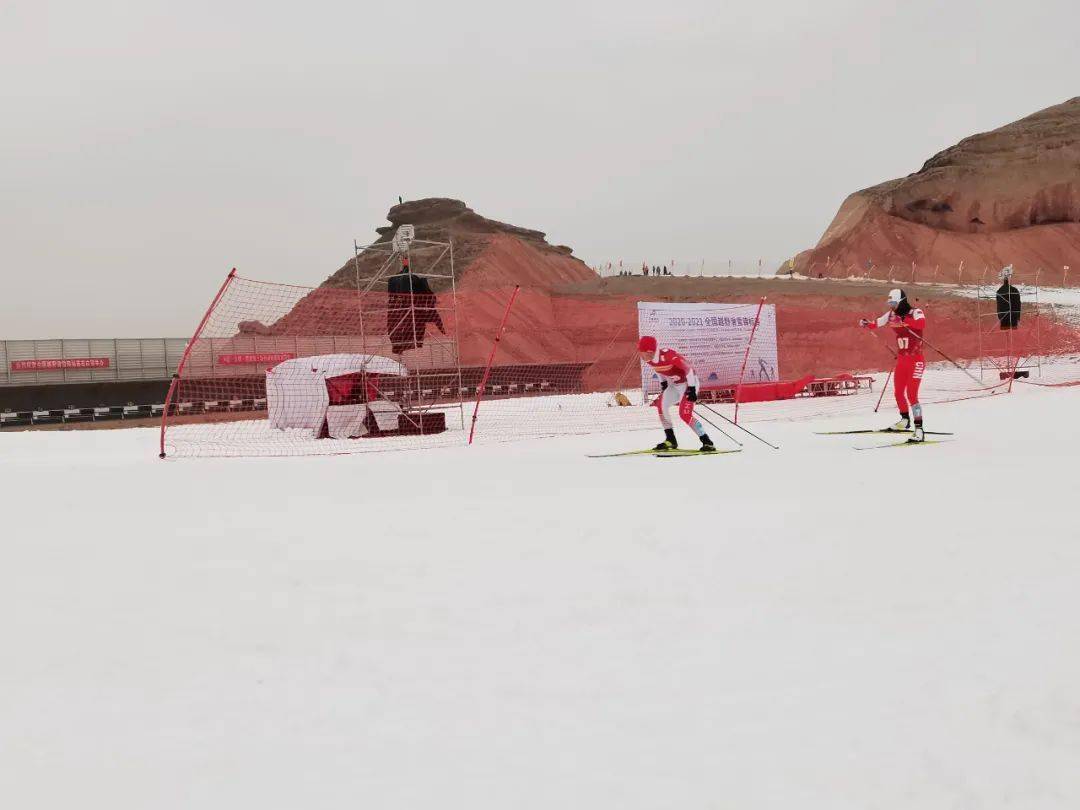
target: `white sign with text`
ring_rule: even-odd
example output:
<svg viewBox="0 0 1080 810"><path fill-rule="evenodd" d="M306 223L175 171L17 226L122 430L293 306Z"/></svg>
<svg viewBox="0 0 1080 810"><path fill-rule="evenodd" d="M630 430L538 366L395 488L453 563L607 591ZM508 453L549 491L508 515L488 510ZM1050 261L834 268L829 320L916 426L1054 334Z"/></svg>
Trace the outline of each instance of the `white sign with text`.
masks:
<svg viewBox="0 0 1080 810"><path fill-rule="evenodd" d="M759 304L687 303L666 303L638 302L639 336L650 335L656 338L660 347L674 349L688 359L695 371L704 390L737 384L750 336L754 333L743 382L765 382L779 379L775 305L762 305L756 331L754 326ZM646 395L659 392L661 378L650 368L642 362L642 387Z"/></svg>

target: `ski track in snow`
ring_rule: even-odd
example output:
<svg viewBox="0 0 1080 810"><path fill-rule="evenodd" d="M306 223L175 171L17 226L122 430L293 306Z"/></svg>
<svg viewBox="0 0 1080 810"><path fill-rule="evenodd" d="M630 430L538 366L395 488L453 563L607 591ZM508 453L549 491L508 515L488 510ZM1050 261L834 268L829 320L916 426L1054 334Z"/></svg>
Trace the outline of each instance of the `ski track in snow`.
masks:
<svg viewBox="0 0 1080 810"><path fill-rule="evenodd" d="M717 459L585 459L584 454L647 446L659 429L413 452L271 459L156 459L156 430L0 433L0 485L6 507L0 606L4 658L0 710L0 793L7 807L210 808L781 808L1079 807L1080 803L1080 545L1075 516L1078 390L1017 386L1015 393L927 408L928 428L958 432L953 443L883 453L853 453L869 437L815 436L814 431L885 425L893 412L870 413L876 397L860 396L832 418L754 422L750 427L783 447L776 452L745 437L746 451Z"/></svg>

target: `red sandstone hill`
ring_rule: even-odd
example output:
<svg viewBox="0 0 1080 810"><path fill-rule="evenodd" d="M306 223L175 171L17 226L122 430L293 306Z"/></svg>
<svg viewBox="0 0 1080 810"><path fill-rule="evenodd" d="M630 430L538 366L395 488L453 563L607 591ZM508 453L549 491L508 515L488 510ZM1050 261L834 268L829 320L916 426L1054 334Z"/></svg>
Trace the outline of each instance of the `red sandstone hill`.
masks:
<svg viewBox="0 0 1080 810"><path fill-rule="evenodd" d="M1062 283L1064 265L1080 270L1080 96L990 132L974 135L930 158L918 172L853 193L845 201L817 245L795 257L794 271L810 276L869 275L921 280L959 281L957 268L964 262L964 281L978 280L987 267L992 271L1013 263L1020 277L1030 280L1041 267L1043 283ZM1070 276L1070 284L1080 277L1080 271Z"/></svg>
<svg viewBox="0 0 1080 810"><path fill-rule="evenodd" d="M417 242L412 249L414 267L421 267L439 252L421 245L422 240L453 244L454 275L459 288L476 289L518 284L538 288L549 288L561 284L591 280L598 276L585 263L573 256L571 248L549 244L543 232L488 219L477 214L462 201L445 198L428 198L395 205L388 211L387 218L391 225L377 228L378 238L374 245L389 245L400 224L414 225ZM323 287L355 289L357 284L357 265L351 258L323 283ZM379 271L386 253L376 251L360 257L359 272L361 283ZM433 287L439 292L449 285L435 280Z"/></svg>
<svg viewBox="0 0 1080 810"><path fill-rule="evenodd" d="M430 198L394 205L386 216L391 225L375 229L380 236L374 245L388 247L400 225L413 225L416 239L410 249L414 271L448 273L450 265L443 248L424 245L426 241L452 244L454 277L458 293L456 318L444 309L447 330L456 332L462 362L468 365L484 363L513 286L522 287L502 351L504 362L548 362L577 360L583 354L557 324L551 290L562 285L600 281L595 272L573 255L570 247L549 245L543 232L484 218L456 199ZM363 252L356 263L352 258L272 325L249 320L240 324L240 334L325 336L367 334L368 349L388 353L386 276L397 271L397 261L386 249ZM447 279L430 279L445 307L450 286ZM379 273L383 276L358 305L355 293ZM407 362L439 364L443 359L417 356L410 352Z"/></svg>

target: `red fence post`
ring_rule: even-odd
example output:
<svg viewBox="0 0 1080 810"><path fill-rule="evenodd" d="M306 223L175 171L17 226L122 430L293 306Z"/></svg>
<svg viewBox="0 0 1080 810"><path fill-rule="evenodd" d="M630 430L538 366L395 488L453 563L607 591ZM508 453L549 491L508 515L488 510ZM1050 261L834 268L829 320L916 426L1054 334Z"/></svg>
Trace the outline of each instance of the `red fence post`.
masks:
<svg viewBox="0 0 1080 810"><path fill-rule="evenodd" d="M737 423L741 389L749 354L752 343L759 321L762 308L766 300L766 296L761 297L746 349L740 373L739 383L736 387L735 398L735 412L734 421L736 425Z"/></svg>
<svg viewBox="0 0 1080 810"><path fill-rule="evenodd" d="M192 348L200 335L213 311L236 275L235 266L229 273L204 315L191 339L185 348L176 372L173 377L165 400L160 431L159 458L165 458L165 435L169 408L182 371Z"/></svg>
<svg viewBox="0 0 1080 810"><path fill-rule="evenodd" d="M479 406L484 389L489 378L493 362L512 306L520 289L520 285L516 285L512 293L502 319L496 333L489 359L477 391L477 396L467 444L471 445L474 435Z"/></svg>

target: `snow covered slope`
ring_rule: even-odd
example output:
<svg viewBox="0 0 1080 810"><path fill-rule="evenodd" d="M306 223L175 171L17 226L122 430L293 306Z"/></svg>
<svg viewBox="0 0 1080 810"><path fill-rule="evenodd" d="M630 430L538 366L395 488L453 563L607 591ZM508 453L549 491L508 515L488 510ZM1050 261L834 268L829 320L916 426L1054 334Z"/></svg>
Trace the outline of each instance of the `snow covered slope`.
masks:
<svg viewBox="0 0 1080 810"><path fill-rule="evenodd" d="M750 441L739 456L586 460L584 453L636 448L659 439L655 431L414 452L314 458L157 461L153 430L0 433L0 483L5 515L0 572L0 793L6 806L24 808L552 808L1064 808L1080 806L1080 567L1075 484L1080 388L1020 388L1014 394L927 408L931 427L960 433L952 444L857 453L850 449L882 437L821 437L812 431L888 422L892 413L752 425L783 447L779 453Z"/></svg>

